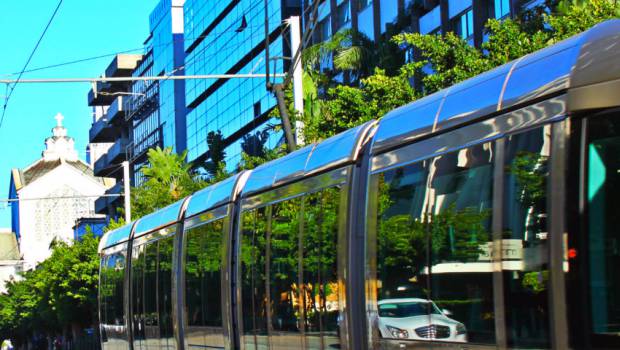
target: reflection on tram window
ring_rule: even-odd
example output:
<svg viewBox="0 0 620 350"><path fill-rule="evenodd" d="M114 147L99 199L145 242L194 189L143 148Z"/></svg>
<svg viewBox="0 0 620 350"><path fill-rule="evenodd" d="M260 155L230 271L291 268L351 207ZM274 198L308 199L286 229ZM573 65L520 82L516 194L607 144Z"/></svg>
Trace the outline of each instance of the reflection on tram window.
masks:
<svg viewBox="0 0 620 350"><path fill-rule="evenodd" d="M185 279L186 313L188 329L185 331L188 347L204 346L211 347L224 347L222 316L221 285L221 268L224 255L223 246L223 220L218 220L186 230L185 271Z"/></svg>
<svg viewBox="0 0 620 350"><path fill-rule="evenodd" d="M588 282L591 307L592 332L596 334L605 347L617 342L620 335L620 229L620 207L617 202L620 194L620 120L617 113L589 118L587 153L588 151L587 180L587 210L588 214L587 227L589 266L589 278Z"/></svg>
<svg viewBox="0 0 620 350"><path fill-rule="evenodd" d="M268 345L266 303L267 299L265 274L266 254L266 232L271 224L267 219L270 214L270 208L264 207L242 213L241 252L240 260L241 270L241 309L243 324L243 331L241 335L241 341L246 349L263 349Z"/></svg>
<svg viewBox="0 0 620 350"><path fill-rule="evenodd" d="M242 217L243 229L241 247L241 269L243 330L242 341L246 349L262 349L268 346L272 349L303 348L315 350L340 347L340 308L337 249L339 225L338 216L340 188L328 188L323 191L283 201L266 207L244 212ZM271 337L267 337L267 324L271 327Z"/></svg>
<svg viewBox="0 0 620 350"><path fill-rule="evenodd" d="M132 309L133 333L134 349L141 349L146 348L145 342L144 305L144 274L145 262L144 245L140 245L133 248L131 264L132 296Z"/></svg>
<svg viewBox="0 0 620 350"><path fill-rule="evenodd" d="M144 289L150 293L145 293L145 303L144 308L145 316L145 333L146 343L148 347L153 346L158 346L160 334L157 295L158 284L157 281L157 269L158 249L157 242L145 244L145 258Z"/></svg>
<svg viewBox="0 0 620 350"><path fill-rule="evenodd" d="M126 259L124 250L107 256L102 263L103 267L101 274L101 296L100 294L102 321L101 319L102 335L102 342L105 343L127 338L125 324L124 299L124 286L125 264Z"/></svg>
<svg viewBox="0 0 620 350"><path fill-rule="evenodd" d="M301 347L301 338L300 334L301 321L299 309L299 242L301 203L300 197L272 205L271 228L269 238L269 281L271 326L273 331L272 344L273 349L296 347Z"/></svg>
<svg viewBox="0 0 620 350"><path fill-rule="evenodd" d="M369 242L370 266L376 270L376 279L371 279L371 289L375 289L377 314L372 323L380 337L389 338L486 343L495 343L492 272L492 264L489 258L491 237L490 229L492 206L493 164L493 151L490 144L482 144L421 162L373 175L371 193L377 203L370 205L376 216L376 224L369 220ZM409 316L398 317L404 313Z"/></svg>
<svg viewBox="0 0 620 350"><path fill-rule="evenodd" d="M430 214L428 218L430 225L431 284L430 289L431 298L439 307L449 309L453 318L465 324L467 331L468 341L476 343L495 343L494 305L493 301L492 262L488 259L491 240L491 224L493 173L493 151L490 144L482 144L435 158L430 166L428 206Z"/></svg>
<svg viewBox="0 0 620 350"><path fill-rule="evenodd" d="M338 283L338 260L337 256L338 226L338 211L341 191L337 188L329 188L322 191L308 195L304 198L303 209L303 229L302 233L303 255L303 307L305 319L306 350L336 348L340 347L338 317L340 306Z"/></svg>
<svg viewBox="0 0 620 350"><path fill-rule="evenodd" d="M546 348L550 346L549 333L548 290L547 286L548 276L548 242L546 217L547 195L548 161L550 153L550 125L527 132L509 136L505 140L504 194L502 229L502 264L505 298L506 325L508 345L520 348Z"/></svg>
<svg viewBox="0 0 620 350"><path fill-rule="evenodd" d="M158 295L160 322L160 343L162 348L167 349L176 349L176 344L173 333L172 314L172 267L173 257L174 237L166 237L158 241Z"/></svg>

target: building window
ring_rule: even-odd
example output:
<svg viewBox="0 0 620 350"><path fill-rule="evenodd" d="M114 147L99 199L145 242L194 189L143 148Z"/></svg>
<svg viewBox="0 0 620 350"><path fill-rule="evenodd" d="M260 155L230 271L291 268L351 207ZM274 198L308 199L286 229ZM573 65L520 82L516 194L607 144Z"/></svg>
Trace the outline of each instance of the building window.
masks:
<svg viewBox="0 0 620 350"><path fill-rule="evenodd" d="M331 16L328 16L319 22L314 34L315 43L319 43L324 41L330 38L331 36L331 29L330 22Z"/></svg>
<svg viewBox="0 0 620 350"><path fill-rule="evenodd" d="M504 18L510 15L510 0L494 0L494 8L495 18L500 19Z"/></svg>
<svg viewBox="0 0 620 350"><path fill-rule="evenodd" d="M337 8L337 26L339 29L343 27L348 23L351 21L350 1L346 0L341 3Z"/></svg>
<svg viewBox="0 0 620 350"><path fill-rule="evenodd" d="M464 12L460 15L455 17L452 23L454 31L456 34L468 42L472 40L474 32L473 15L473 10L470 8Z"/></svg>
<svg viewBox="0 0 620 350"><path fill-rule="evenodd" d="M358 10L361 10L371 5L372 5L372 0L358 0Z"/></svg>

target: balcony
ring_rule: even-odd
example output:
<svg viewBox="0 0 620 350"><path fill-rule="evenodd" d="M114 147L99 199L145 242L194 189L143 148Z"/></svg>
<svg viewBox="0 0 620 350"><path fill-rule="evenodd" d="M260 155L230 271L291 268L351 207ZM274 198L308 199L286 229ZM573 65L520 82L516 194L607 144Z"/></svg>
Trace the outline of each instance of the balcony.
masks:
<svg viewBox="0 0 620 350"><path fill-rule="evenodd" d="M107 116L110 124L117 125L124 122L125 114L125 98L122 96L117 96L111 104L107 112Z"/></svg>
<svg viewBox="0 0 620 350"><path fill-rule="evenodd" d="M127 150L128 140L125 138L121 138L116 141L110 148L106 154L100 157L100 159L95 162L94 168L94 172L95 176L110 177L119 177L117 176L110 176L118 171L121 162L127 159L127 155L126 148Z"/></svg>
<svg viewBox="0 0 620 350"><path fill-rule="evenodd" d="M109 207L115 207L119 205L122 201L122 196L115 196L113 197L100 197L95 200L95 212L98 214L105 214ZM122 194L122 182L118 181L117 180L116 184L105 192L106 195L118 195Z"/></svg>
<svg viewBox="0 0 620 350"><path fill-rule="evenodd" d="M89 133L89 142L94 143L113 142L118 137L119 129L110 125L106 117L103 116L92 124Z"/></svg>
<svg viewBox="0 0 620 350"><path fill-rule="evenodd" d="M138 63L143 57L141 54L117 54L105 71L105 76L112 77L131 76L132 71L136 68Z"/></svg>

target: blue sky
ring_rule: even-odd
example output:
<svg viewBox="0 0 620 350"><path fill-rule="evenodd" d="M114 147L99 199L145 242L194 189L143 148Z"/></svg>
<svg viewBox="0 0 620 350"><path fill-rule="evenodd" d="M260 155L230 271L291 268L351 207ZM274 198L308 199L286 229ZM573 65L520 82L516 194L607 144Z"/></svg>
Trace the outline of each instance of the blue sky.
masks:
<svg viewBox="0 0 620 350"><path fill-rule="evenodd" d="M65 116L64 124L75 141L81 159L85 159L85 153L92 116L86 97L90 87L88 83L70 84L19 84L10 99L4 122L0 130L0 198L7 198L9 186L11 168L23 168L41 157L45 138L51 135L51 129L55 124L54 116L59 112ZM29 69L89 57L122 51L141 47L148 34L148 16L159 0L64 0L53 22L29 65ZM0 76L17 72L22 68L58 2L57 0L0 1ZM93 61L25 74L22 78L95 77L103 73L112 58L104 58ZM10 207L0 202L0 227L10 227ZM0 102L4 102L5 88L4 83L0 88Z"/></svg>

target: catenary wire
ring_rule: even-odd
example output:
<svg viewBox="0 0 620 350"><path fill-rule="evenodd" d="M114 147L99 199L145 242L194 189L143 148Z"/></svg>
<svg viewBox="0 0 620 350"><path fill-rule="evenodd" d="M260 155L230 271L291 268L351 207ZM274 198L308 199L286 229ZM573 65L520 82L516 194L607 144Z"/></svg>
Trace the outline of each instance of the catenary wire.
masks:
<svg viewBox="0 0 620 350"><path fill-rule="evenodd" d="M60 0L57 5L48 21L35 46L31 52L15 83L8 93L4 103L2 114L0 118L0 128L1 128L4 120L9 100L13 93L15 89L17 84L21 78L28 66L46 33L54 19L63 1L64 0Z"/></svg>

